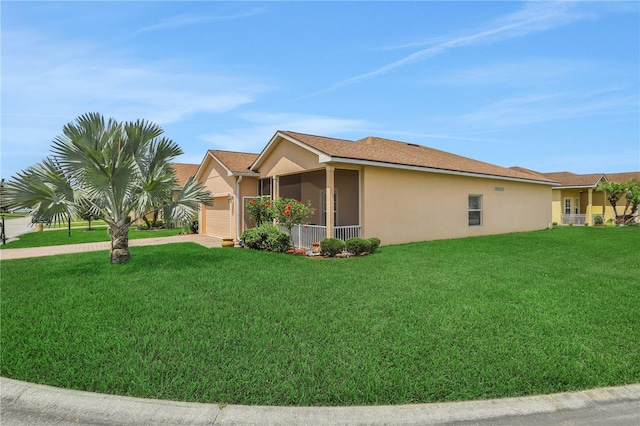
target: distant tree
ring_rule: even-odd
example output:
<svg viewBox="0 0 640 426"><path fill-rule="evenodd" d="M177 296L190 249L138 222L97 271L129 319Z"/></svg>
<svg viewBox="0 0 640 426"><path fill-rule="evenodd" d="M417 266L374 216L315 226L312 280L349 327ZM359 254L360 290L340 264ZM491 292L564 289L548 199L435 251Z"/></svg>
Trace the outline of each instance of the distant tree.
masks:
<svg viewBox="0 0 640 426"><path fill-rule="evenodd" d="M80 206L77 210L77 217L88 222L88 231L92 230L91 225L93 219L94 221L97 217L94 211L92 210L90 205L86 205L88 206Z"/></svg>
<svg viewBox="0 0 640 426"><path fill-rule="evenodd" d="M47 221L76 214L83 210L88 210L94 218L102 219L108 224L111 238L111 263L122 263L129 260L128 233L131 223L155 209L166 209L169 218L180 221L192 217L201 203L211 205L211 193L192 178L184 185L180 193L173 198L171 189L176 186L177 178L170 162L183 152L175 142L162 136L163 130L155 124L144 120L120 123L110 118L107 122L100 114L90 113L78 117L75 121L64 126L63 133L52 141L52 156L16 175L7 187L7 198L11 206L26 207L37 206L34 215L34 221Z"/></svg>

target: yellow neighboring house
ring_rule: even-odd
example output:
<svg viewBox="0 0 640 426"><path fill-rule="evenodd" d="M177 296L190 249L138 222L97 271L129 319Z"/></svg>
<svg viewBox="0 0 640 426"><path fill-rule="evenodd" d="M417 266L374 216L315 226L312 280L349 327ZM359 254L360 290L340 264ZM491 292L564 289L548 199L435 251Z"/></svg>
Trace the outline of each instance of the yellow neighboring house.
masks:
<svg viewBox="0 0 640 426"><path fill-rule="evenodd" d="M209 150L195 175L214 195L214 207L203 207L200 214L200 232L220 237L238 239L248 224L243 210L247 200L258 195L291 198L312 203L316 211L309 224L295 230L299 246L308 247L310 243L330 236L345 239L356 236L380 238L385 245L430 240L537 230L550 226L552 220L551 205L554 180L541 174L522 169L505 168L415 144L373 137L352 141L278 130L259 154Z"/></svg>
<svg viewBox="0 0 640 426"><path fill-rule="evenodd" d="M602 173L592 174L576 174L569 172L554 172L552 173L544 173L543 175L561 184L553 188L552 215L554 222L566 225L570 224L581 225L588 224L593 225L595 215L603 215L604 221L616 218L612 207L608 201L605 193L596 190L599 181L626 182L633 178L640 181L640 172L617 173L607 174ZM626 201L623 196L619 201L617 207L618 214L622 216Z"/></svg>

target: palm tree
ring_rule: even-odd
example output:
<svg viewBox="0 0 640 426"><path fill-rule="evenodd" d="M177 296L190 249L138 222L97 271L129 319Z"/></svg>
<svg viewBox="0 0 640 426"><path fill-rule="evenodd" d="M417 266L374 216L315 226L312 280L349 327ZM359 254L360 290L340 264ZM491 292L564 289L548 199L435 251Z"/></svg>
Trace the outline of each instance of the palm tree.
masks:
<svg viewBox="0 0 640 426"><path fill-rule="evenodd" d="M175 142L162 136L163 130L156 124L143 120L133 122L119 123L113 119L106 120L98 113L88 113L63 127L63 133L53 140L51 156L40 163L30 167L13 178L7 188L7 196L12 206L25 207L37 206L34 215L34 221L54 221L89 210L95 218L104 220L108 225L111 238L111 263L122 263L129 260L128 233L131 224L155 209L164 209L167 218L178 221L191 219L201 204L211 205L211 194L202 185L191 178L185 185L176 199L172 199L172 190L176 185L176 174L169 162L183 152Z"/></svg>
<svg viewBox="0 0 640 426"><path fill-rule="evenodd" d="M607 199L612 206L614 211L616 221L618 217L617 210L617 203L621 197L625 194L625 186L623 183L604 181L606 180L602 180L598 183L597 190L606 193Z"/></svg>
<svg viewBox="0 0 640 426"><path fill-rule="evenodd" d="M632 221L637 211L640 204L640 182L633 178L632 178L624 184L624 188L626 201L625 208L623 214L626 223ZM626 215L627 209L631 207L630 215L628 216Z"/></svg>

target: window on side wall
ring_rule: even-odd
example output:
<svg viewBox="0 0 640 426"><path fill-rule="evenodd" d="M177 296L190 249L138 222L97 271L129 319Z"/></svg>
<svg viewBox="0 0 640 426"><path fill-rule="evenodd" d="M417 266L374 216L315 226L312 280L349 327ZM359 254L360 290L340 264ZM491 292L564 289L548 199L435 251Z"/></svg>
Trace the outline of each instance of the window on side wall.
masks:
<svg viewBox="0 0 640 426"><path fill-rule="evenodd" d="M482 226L482 195L469 195L468 200L468 224L470 227L475 226Z"/></svg>

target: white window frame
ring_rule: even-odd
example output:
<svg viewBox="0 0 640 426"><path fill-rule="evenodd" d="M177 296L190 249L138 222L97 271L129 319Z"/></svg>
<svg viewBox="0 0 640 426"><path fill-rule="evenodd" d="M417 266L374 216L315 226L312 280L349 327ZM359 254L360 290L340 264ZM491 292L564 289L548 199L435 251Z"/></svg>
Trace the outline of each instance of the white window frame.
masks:
<svg viewBox="0 0 640 426"><path fill-rule="evenodd" d="M573 210L573 199L570 197L565 197L564 200L564 206L563 210L564 214L568 215L572 214Z"/></svg>
<svg viewBox="0 0 640 426"><path fill-rule="evenodd" d="M483 224L483 216L482 212L483 204L483 199L482 194L468 194L468 227L481 227ZM471 223L471 212L479 212L479 223ZM478 198L478 208L471 208L471 198Z"/></svg>

